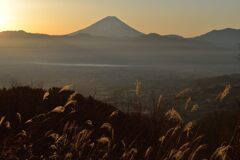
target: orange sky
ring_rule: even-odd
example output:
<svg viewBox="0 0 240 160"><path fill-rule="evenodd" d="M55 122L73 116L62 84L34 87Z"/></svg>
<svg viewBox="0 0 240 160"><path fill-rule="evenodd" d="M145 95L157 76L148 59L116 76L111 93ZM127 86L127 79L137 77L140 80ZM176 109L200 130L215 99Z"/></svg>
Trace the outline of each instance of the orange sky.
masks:
<svg viewBox="0 0 240 160"><path fill-rule="evenodd" d="M240 23L239 19L240 11L239 7L240 5L240 0L180 0L114 0L37 0L0 0L0 30L24 30L30 32L34 32L52 34L66 34L84 28L89 25L106 16L116 16L133 27L145 33L155 32L161 34L177 34L189 37L201 34L209 31L213 29L218 29L230 27L235 28L240 28Z"/></svg>

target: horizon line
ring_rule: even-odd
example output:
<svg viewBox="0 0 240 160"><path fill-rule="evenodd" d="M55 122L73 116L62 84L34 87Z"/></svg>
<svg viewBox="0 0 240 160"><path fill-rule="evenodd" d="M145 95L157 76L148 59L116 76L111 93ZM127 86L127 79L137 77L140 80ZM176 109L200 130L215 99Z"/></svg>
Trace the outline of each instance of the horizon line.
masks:
<svg viewBox="0 0 240 160"><path fill-rule="evenodd" d="M208 33L214 31L219 31L231 29L234 30L240 30L240 28L231 27L227 27L219 28L212 29L203 33L201 33L194 35L190 36L186 36L179 34L173 33L165 34L161 34L158 32L151 32L147 33L140 31L134 27L133 27L127 23L126 23L120 19L116 16L104 16L106 17L99 19L101 20L98 20L87 26L77 30L69 32L70 33L55 34L39 32L33 32L22 29L10 30L0 30L0 33L5 32L18 32L22 31L26 33L33 34L39 34L53 36L66 36L72 34L72 33L80 31L85 29L91 26L100 21L109 17L112 18L110 17L116 18L120 21L128 25L134 29L144 34L145 35L153 34L157 34L161 36L167 36L172 35L179 36L185 38L191 38L200 36Z"/></svg>

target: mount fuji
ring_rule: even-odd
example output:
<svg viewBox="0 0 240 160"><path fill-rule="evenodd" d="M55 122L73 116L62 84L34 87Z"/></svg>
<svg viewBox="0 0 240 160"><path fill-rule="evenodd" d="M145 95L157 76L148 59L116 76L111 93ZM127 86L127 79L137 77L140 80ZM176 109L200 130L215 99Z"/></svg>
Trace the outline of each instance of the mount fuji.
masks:
<svg viewBox="0 0 240 160"><path fill-rule="evenodd" d="M116 17L114 16L110 16L106 17L97 22L86 28L75 32L70 34L70 35L74 36L84 34L88 34L93 36L108 37L120 38L123 37L138 37L144 35L144 34L128 25Z"/></svg>

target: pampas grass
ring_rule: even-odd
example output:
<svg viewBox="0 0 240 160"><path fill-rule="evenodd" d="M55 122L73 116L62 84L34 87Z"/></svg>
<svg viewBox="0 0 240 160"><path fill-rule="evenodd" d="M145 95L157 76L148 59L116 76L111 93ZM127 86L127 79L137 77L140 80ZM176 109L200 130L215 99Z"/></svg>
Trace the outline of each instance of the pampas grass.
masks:
<svg viewBox="0 0 240 160"><path fill-rule="evenodd" d="M100 144L105 145L109 145L111 141L109 137L102 137L100 138L96 141Z"/></svg>
<svg viewBox="0 0 240 160"><path fill-rule="evenodd" d="M78 103L77 102L76 100L71 100L67 101L67 102L64 106L65 108L69 107L74 106Z"/></svg>
<svg viewBox="0 0 240 160"><path fill-rule="evenodd" d="M185 111L187 111L189 107L192 100L192 98L190 97L186 100L185 104L185 108L184 106Z"/></svg>
<svg viewBox="0 0 240 160"><path fill-rule="evenodd" d="M225 98L228 96L232 88L230 84L228 85L226 85L223 91L220 92L216 98L217 101L222 102L224 99Z"/></svg>
<svg viewBox="0 0 240 160"><path fill-rule="evenodd" d="M175 97L189 97L181 106L186 106L179 112L173 107L164 114L161 114L164 110L163 101L163 96L160 94L157 104L156 112L160 113L154 116L150 115L142 115L141 119L134 119L133 115L124 113L106 104L109 108L100 109L96 107L98 112L103 112L103 116L100 114L95 114L94 110L92 116L89 112L93 106L106 105L95 101L82 103L87 106L81 112L76 109L76 101L80 108L81 104L77 97L77 93L69 93L63 103L51 107L48 112L34 116L23 124L16 127L16 123L26 120L24 116L16 112L16 118L12 121L7 116L1 115L0 120L0 129L1 133L0 141L2 145L0 145L0 159L45 159L63 159L70 160L74 159L85 160L110 160L112 159L127 160L199 160L205 158L211 160L235 160L234 157L238 157L238 146L240 146L240 129L236 129L231 142L219 146L209 143L209 132L201 128L200 121L188 120L184 115L194 113L183 111L195 111L199 108L196 104L191 108L192 98L187 94L191 91L188 89ZM231 92L224 90L222 95L223 99ZM68 106L74 106L73 112L67 112ZM64 92L69 87L63 87L61 92ZM42 105L42 93L39 98ZM217 143L221 144L223 142L218 139Z"/></svg>
<svg viewBox="0 0 240 160"><path fill-rule="evenodd" d="M165 116L168 120L180 123L181 121L182 123L182 118L180 114L181 113L179 113L173 108L171 109L165 113Z"/></svg>
<svg viewBox="0 0 240 160"><path fill-rule="evenodd" d="M110 121L111 120L117 117L119 113L118 109L117 111L113 111L109 116Z"/></svg>
<svg viewBox="0 0 240 160"><path fill-rule="evenodd" d="M192 89L191 88L187 88L179 92L176 96L176 98L182 98L188 95L192 92Z"/></svg>
<svg viewBox="0 0 240 160"><path fill-rule="evenodd" d="M107 129L108 131L112 131L112 129L113 129L111 124L109 123L106 123L102 124L103 125L99 128L102 129Z"/></svg>
<svg viewBox="0 0 240 160"><path fill-rule="evenodd" d="M231 146L227 145L222 145L222 146L216 149L216 150L211 157L210 160L234 160L230 157L230 153L233 149ZM239 157L238 158L236 157L235 156L235 160L237 160Z"/></svg>
<svg viewBox="0 0 240 160"><path fill-rule="evenodd" d="M189 160L196 160L200 159L200 158L204 152L207 148L207 145L203 144L204 145L200 145L196 148L197 149L193 151L189 157Z"/></svg>
<svg viewBox="0 0 240 160"><path fill-rule="evenodd" d="M69 102L70 101L74 100L76 95L77 95L77 92L72 93L70 96L69 96L67 101Z"/></svg>
<svg viewBox="0 0 240 160"><path fill-rule="evenodd" d="M88 120L84 123L91 127L93 127L94 126L92 121L90 120Z"/></svg>
<svg viewBox="0 0 240 160"><path fill-rule="evenodd" d="M156 112L159 113L162 106L162 104L164 100L164 99L163 95L160 95L158 99L156 108Z"/></svg>
<svg viewBox="0 0 240 160"><path fill-rule="evenodd" d="M49 91L46 91L43 96L43 101L47 100L50 94Z"/></svg>
<svg viewBox="0 0 240 160"><path fill-rule="evenodd" d="M194 104L191 109L191 112L195 112L199 110L199 105L198 104Z"/></svg>
<svg viewBox="0 0 240 160"><path fill-rule="evenodd" d="M77 149L84 145L89 139L92 133L93 132L86 129L84 129L78 133L75 138L75 144L74 144Z"/></svg>
<svg viewBox="0 0 240 160"><path fill-rule="evenodd" d="M11 123L8 121L7 120L4 124L5 128L10 129L11 129Z"/></svg>
<svg viewBox="0 0 240 160"><path fill-rule="evenodd" d="M69 91L71 89L72 85L66 85L62 87L59 91L59 93L66 91Z"/></svg>
<svg viewBox="0 0 240 160"><path fill-rule="evenodd" d="M2 116L0 119L0 125L1 127L6 118L6 116Z"/></svg>
<svg viewBox="0 0 240 160"><path fill-rule="evenodd" d="M18 123L21 124L22 122L22 115L21 114L17 112L16 115Z"/></svg>
<svg viewBox="0 0 240 160"><path fill-rule="evenodd" d="M153 151L153 149L150 145L150 147L148 147L144 155L144 157L146 160L150 159L151 156Z"/></svg>
<svg viewBox="0 0 240 160"><path fill-rule="evenodd" d="M57 106L59 107L56 107L50 112L55 113L64 113L65 109L65 107L61 106Z"/></svg>
<svg viewBox="0 0 240 160"><path fill-rule="evenodd" d="M192 132L192 131L196 124L196 122L191 121L187 123L184 127L183 132L185 132L188 137L189 137L189 136Z"/></svg>

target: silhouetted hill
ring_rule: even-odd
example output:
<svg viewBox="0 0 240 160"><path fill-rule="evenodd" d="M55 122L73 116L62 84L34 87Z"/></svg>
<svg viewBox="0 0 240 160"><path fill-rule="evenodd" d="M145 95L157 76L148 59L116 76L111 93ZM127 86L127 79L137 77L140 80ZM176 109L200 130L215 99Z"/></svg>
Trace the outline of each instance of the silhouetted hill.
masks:
<svg viewBox="0 0 240 160"><path fill-rule="evenodd" d="M160 35L156 33L150 33L146 35L142 35L141 37L144 38L149 39L147 38L152 39L156 39L154 40L161 39L165 39L168 40L166 39L172 40L170 39L175 40L182 40L185 38L178 35Z"/></svg>
<svg viewBox="0 0 240 160"><path fill-rule="evenodd" d="M0 32L0 38L48 38L53 37L53 36L45 34L31 33L26 32L22 30L18 30L20 31L6 31ZM55 35L54 37L56 37Z"/></svg>
<svg viewBox="0 0 240 160"><path fill-rule="evenodd" d="M219 46L232 46L237 47L240 42L240 31L239 29L225 28L227 29L219 30L214 30L205 34L199 36L194 38L194 39L209 42Z"/></svg>
<svg viewBox="0 0 240 160"><path fill-rule="evenodd" d="M179 44L184 43L189 45L190 46L194 44L204 45L208 45L206 42L205 44L203 43L198 41L187 39L178 35L160 35L156 33L148 33L150 34L139 36L141 37L135 38L138 39L153 41L159 42L163 41L161 42L169 42L167 43L171 45L171 43L173 44L177 42L179 42Z"/></svg>
<svg viewBox="0 0 240 160"><path fill-rule="evenodd" d="M8 37L25 37L29 35L30 34L22 30L18 30L20 31L6 31L0 32L0 36L3 38Z"/></svg>

